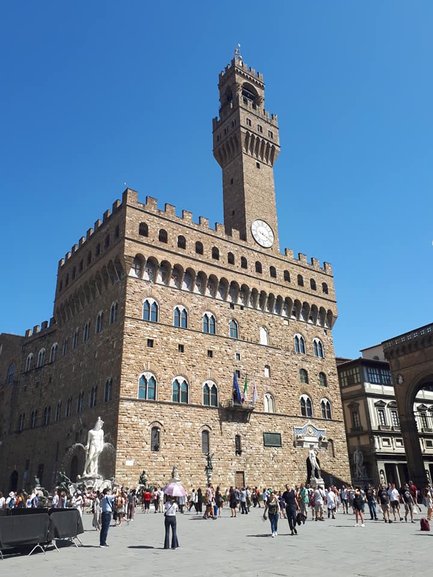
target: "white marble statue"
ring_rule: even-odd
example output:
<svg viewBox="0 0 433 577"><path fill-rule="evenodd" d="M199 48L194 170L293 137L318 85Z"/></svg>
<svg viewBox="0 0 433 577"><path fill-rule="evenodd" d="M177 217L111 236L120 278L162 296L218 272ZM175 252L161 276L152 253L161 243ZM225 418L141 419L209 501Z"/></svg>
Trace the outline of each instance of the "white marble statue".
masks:
<svg viewBox="0 0 433 577"><path fill-rule="evenodd" d="M355 478L363 478L365 475L365 468L363 465L364 459L363 452L357 447L353 454L353 461L355 468Z"/></svg>
<svg viewBox="0 0 433 577"><path fill-rule="evenodd" d="M98 463L99 457L103 450L104 446L104 432L102 428L104 423L99 416L98 419L93 429L89 430L87 439L87 443L85 447L86 453L86 457L83 476L98 476Z"/></svg>
<svg viewBox="0 0 433 577"><path fill-rule="evenodd" d="M309 459L311 467L311 476L312 478L321 479L321 473L320 468L317 457L317 450L313 448L311 448L309 452Z"/></svg>

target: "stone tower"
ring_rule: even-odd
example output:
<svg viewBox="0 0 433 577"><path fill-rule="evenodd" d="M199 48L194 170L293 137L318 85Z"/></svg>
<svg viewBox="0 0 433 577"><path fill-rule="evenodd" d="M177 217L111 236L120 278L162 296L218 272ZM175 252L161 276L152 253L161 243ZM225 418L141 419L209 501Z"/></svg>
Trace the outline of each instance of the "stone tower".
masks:
<svg viewBox="0 0 433 577"><path fill-rule="evenodd" d="M233 60L219 76L219 97L220 101L219 118L213 119L213 153L223 172L224 218L226 233L231 234L232 229L238 229L241 239L246 240L265 249L278 252L278 230L275 197L273 166L279 152L279 138L277 117L268 113L264 107L264 84L262 75L246 65L243 61L240 51L236 48Z"/></svg>

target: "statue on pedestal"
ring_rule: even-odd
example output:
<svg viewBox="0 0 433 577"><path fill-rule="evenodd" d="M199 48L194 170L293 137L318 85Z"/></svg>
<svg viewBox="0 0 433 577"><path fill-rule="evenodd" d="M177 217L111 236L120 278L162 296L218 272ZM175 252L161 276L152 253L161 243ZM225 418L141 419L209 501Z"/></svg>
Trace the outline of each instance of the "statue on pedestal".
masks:
<svg viewBox="0 0 433 577"><path fill-rule="evenodd" d="M99 457L103 450L104 446L104 432L102 428L104 423L99 416L98 419L93 429L89 430L87 439L87 443L85 447L86 453L86 458L84 468L83 476L91 476L95 477L98 476L98 463Z"/></svg>
<svg viewBox="0 0 433 577"><path fill-rule="evenodd" d="M315 488L317 486L323 485L324 482L321 476L321 472L320 465L317 455L319 450L310 445L310 449L308 455L308 464L311 471L310 476L309 482L311 487Z"/></svg>

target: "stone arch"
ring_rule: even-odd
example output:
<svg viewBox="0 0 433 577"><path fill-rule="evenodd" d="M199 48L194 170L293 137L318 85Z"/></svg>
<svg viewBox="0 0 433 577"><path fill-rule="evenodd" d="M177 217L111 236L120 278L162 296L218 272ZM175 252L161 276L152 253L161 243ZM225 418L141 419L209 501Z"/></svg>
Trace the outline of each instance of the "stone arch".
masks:
<svg viewBox="0 0 433 577"><path fill-rule="evenodd" d="M182 287L182 286L184 271L183 267L181 265L175 264L172 270L170 285L179 289Z"/></svg>
<svg viewBox="0 0 433 577"><path fill-rule="evenodd" d="M232 281L230 284L229 289L229 301L235 304L237 304L239 299L240 289L239 285L236 281Z"/></svg>
<svg viewBox="0 0 433 577"><path fill-rule="evenodd" d="M170 283L172 268L171 263L165 260L160 263L160 275L161 281L164 285L168 286Z"/></svg>
<svg viewBox="0 0 433 577"><path fill-rule="evenodd" d="M203 271L199 271L196 276L195 283L195 287L194 292L198 292L202 295L204 295L206 291L207 281L207 275Z"/></svg>
<svg viewBox="0 0 433 577"><path fill-rule="evenodd" d="M223 277L224 278L221 278L219 282L218 287L217 297L224 301L227 300L227 299L229 284L227 279Z"/></svg>
<svg viewBox="0 0 433 577"><path fill-rule="evenodd" d="M214 297L216 296L218 288L218 280L216 276L212 274L208 277L206 291L206 295Z"/></svg>

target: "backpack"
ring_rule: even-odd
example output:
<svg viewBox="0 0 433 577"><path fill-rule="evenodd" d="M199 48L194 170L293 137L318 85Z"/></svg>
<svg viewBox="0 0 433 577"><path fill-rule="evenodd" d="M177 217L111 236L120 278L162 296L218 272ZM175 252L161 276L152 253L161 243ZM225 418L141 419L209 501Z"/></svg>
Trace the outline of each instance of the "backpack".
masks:
<svg viewBox="0 0 433 577"><path fill-rule="evenodd" d="M421 520L420 518L420 530L423 531L430 531L430 526L429 522L426 518L422 518Z"/></svg>

